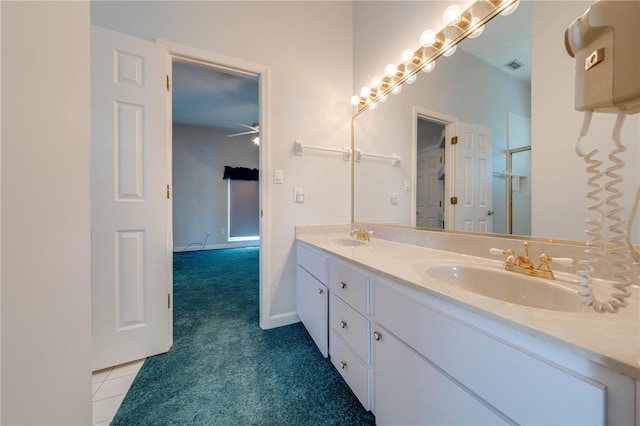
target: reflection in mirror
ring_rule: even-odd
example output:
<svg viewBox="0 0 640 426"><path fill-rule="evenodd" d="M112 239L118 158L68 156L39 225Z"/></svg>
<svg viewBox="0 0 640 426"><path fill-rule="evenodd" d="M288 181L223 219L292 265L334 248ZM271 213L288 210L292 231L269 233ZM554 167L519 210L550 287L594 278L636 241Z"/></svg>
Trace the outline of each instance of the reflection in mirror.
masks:
<svg viewBox="0 0 640 426"><path fill-rule="evenodd" d="M412 85L405 84L401 93L389 96L387 101L360 113L354 119L354 149L388 155L395 154L402 158L397 167L382 159L364 157L354 163L354 221L473 231L506 233L531 231L530 213L518 214L518 228L510 226L514 213L511 203L512 171L509 167L510 150L530 146L531 87L530 78L530 5L522 1L519 7L510 17L498 17L487 24L483 35L477 39L461 41L454 56L439 58L433 71L426 73L420 72ZM530 206L524 191L519 193L516 211L520 212ZM453 146L450 139L458 135L458 143ZM518 71L513 71L517 64L525 65ZM501 65L511 63L510 69Z"/></svg>

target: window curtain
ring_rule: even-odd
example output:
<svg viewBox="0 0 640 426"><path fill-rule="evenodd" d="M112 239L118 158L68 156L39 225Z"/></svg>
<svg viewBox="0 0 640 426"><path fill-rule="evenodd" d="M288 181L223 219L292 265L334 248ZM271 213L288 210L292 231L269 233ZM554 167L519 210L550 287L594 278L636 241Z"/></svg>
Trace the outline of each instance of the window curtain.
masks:
<svg viewBox="0 0 640 426"><path fill-rule="evenodd" d="M235 167L225 166L223 179L240 180L257 181L259 173L258 174L258 169L253 169L242 167Z"/></svg>

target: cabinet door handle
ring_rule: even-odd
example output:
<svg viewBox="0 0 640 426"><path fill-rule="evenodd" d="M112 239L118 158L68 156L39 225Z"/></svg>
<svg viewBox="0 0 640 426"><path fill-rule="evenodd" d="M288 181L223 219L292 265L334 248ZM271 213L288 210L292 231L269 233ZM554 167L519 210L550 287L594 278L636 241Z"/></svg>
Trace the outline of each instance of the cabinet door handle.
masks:
<svg viewBox="0 0 640 426"><path fill-rule="evenodd" d="M348 364L344 361L340 361L340 364L342 369L346 369L347 365Z"/></svg>
<svg viewBox="0 0 640 426"><path fill-rule="evenodd" d="M378 341L381 339L381 333L377 331L376 330L373 334L375 340Z"/></svg>
<svg viewBox="0 0 640 426"><path fill-rule="evenodd" d="M347 283L343 281L340 282L340 287L343 289L345 289L347 285Z"/></svg>
<svg viewBox="0 0 640 426"><path fill-rule="evenodd" d="M322 295L324 294L324 290L321 288L319 288L319 294Z"/></svg>
<svg viewBox="0 0 640 426"><path fill-rule="evenodd" d="M342 329L346 328L347 324L346 321L342 320L341 322L340 320L340 324L341 328L344 328Z"/></svg>

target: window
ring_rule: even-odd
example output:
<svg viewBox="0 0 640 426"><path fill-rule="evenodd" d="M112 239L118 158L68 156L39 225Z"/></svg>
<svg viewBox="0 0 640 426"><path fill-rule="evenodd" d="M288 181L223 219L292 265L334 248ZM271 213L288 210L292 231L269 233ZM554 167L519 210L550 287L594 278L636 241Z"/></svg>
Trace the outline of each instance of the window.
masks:
<svg viewBox="0 0 640 426"><path fill-rule="evenodd" d="M259 228L259 186L257 180L235 180L230 175L227 179L228 183L228 241L246 241L259 240L260 231Z"/></svg>

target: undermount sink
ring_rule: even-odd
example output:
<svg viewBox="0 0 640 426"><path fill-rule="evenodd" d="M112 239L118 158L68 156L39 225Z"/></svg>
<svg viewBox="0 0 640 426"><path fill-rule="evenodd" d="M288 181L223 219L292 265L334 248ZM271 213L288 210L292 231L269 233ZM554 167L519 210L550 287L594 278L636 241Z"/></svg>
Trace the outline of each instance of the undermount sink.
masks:
<svg viewBox="0 0 640 426"><path fill-rule="evenodd" d="M327 240L328 243L332 245L343 246L352 246L350 247L360 246L365 244L365 242L361 240L346 238L337 238L333 239Z"/></svg>
<svg viewBox="0 0 640 426"><path fill-rule="evenodd" d="M580 313L592 311L584 307L581 298L576 291L554 281L531 277L490 267L453 264L426 266L427 274L441 281L471 292L514 304L555 311Z"/></svg>

